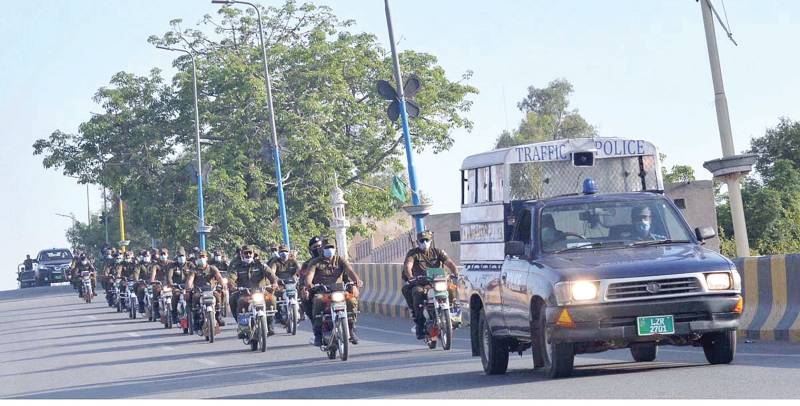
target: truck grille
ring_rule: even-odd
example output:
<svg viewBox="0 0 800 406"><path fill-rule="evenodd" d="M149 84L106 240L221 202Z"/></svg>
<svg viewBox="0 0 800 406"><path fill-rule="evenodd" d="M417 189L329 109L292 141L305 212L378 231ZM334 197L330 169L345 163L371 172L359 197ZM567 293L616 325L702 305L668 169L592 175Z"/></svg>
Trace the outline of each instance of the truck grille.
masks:
<svg viewBox="0 0 800 406"><path fill-rule="evenodd" d="M606 297L609 300L641 298L656 297L668 295L691 293L700 292L702 288L698 280L693 277L651 280L644 280L629 282L614 283L610 284L607 290Z"/></svg>

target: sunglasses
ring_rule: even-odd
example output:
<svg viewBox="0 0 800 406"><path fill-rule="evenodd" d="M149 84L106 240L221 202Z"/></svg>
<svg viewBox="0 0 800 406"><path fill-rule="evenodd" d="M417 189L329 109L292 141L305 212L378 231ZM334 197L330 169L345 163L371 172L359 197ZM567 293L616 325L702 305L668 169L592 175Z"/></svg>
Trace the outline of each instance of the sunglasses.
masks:
<svg viewBox="0 0 800 406"><path fill-rule="evenodd" d="M430 242L430 239L425 238L427 239L422 239L417 242L421 242L420 243L426 242Z"/></svg>

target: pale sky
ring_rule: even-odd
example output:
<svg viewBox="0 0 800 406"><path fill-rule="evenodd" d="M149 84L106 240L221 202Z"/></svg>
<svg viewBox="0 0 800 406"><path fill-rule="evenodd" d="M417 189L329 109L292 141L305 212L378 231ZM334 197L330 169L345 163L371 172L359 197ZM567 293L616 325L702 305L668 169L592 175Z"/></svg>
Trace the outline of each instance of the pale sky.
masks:
<svg viewBox="0 0 800 406"><path fill-rule="evenodd" d="M604 136L648 139L668 155L666 165L690 164L702 180L711 178L701 163L721 156L709 66L699 3L694 0L561 1L393 0L392 11L399 48L433 53L454 81L466 70L475 71L470 83L480 89L469 116L476 123L472 133L455 132L456 144L450 151L436 155L429 153L415 156L420 188L433 199L435 213L459 211L459 164L468 155L488 150L503 129L516 127L522 115L515 107L530 85L542 87L555 78L567 78L576 88L570 102ZM219 9L208 0L132 1L114 0L0 1L0 121L0 186L7 196L0 203L1 242L6 254L0 265L0 290L16 288L15 271L27 252L34 256L41 248L66 246L65 231L71 221L54 213L74 214L81 222L86 220L86 188L53 170L44 170L40 157L32 156L32 143L58 129L72 133L99 108L90 97L119 70L142 74L156 66L172 74L171 62L175 55L156 49L145 41L149 35L167 32L170 19L183 18L186 27ZM716 26L736 150L746 150L750 139L776 124L780 115L800 121L800 106L795 95L800 87L800 54L796 51L800 34L800 1L726 1L727 17L739 46L733 46ZM382 0L329 0L313 2L330 5L340 18L356 19L356 30L375 33L388 50L388 41ZM100 209L100 190L90 188L90 209ZM262 5L280 5L278 0L263 0ZM722 0L714 0L721 14Z"/></svg>

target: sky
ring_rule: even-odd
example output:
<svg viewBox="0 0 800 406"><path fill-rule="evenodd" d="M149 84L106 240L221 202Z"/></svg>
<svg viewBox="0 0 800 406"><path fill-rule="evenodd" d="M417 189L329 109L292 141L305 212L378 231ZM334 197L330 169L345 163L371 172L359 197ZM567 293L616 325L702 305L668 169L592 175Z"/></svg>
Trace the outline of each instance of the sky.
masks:
<svg viewBox="0 0 800 406"><path fill-rule="evenodd" d="M411 49L436 55L452 81L468 70L475 72L469 83L480 89L468 117L475 123L472 132L454 131L455 145L447 152L414 155L420 189L434 201L434 214L459 211L459 166L466 156L491 149L497 136L505 129L515 128L523 117L515 104L526 95L528 85L543 87L556 78L567 78L576 89L569 102L604 136L647 139L667 155L666 165L689 164L700 179L711 179L702 162L721 157L710 71L699 3L694 0L544 1L392 0L392 16L399 50ZM187 27L219 9L206 0L135 1L115 0L0 0L0 39L0 177L0 186L6 195L0 202L0 244L5 251L0 263L0 290L16 288L15 271L26 254L35 255L41 248L66 246L65 230L73 221L56 213L86 221L87 212L87 188L56 170L44 170L40 157L32 155L32 142L57 130L76 132L79 125L100 109L91 98L119 70L143 75L156 66L171 75L174 55L154 48L145 41L149 35L167 32L170 20L181 17ZM751 138L760 136L782 116L800 120L800 107L796 95L800 85L800 53L796 52L800 29L800 1L730 1L712 0L724 19L726 15L739 46L731 44L717 25L717 35L736 151L747 150ZM357 21L354 30L372 33L388 48L388 37L382 0L325 0L312 3L329 5L339 17ZM101 205L101 190L91 185L88 202L90 211L97 212ZM280 0L260 0L262 5L280 5Z"/></svg>

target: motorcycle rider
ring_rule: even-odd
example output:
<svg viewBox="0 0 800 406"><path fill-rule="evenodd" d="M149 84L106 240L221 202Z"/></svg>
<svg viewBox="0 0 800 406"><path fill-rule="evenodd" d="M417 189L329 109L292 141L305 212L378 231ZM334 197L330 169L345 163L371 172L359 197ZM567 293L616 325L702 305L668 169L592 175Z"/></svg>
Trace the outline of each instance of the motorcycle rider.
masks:
<svg viewBox="0 0 800 406"><path fill-rule="evenodd" d="M187 290L190 290L189 301L192 306L200 301L201 295L201 288L204 287L212 286L211 282L214 280L219 284L223 284L222 276L218 268L208 264L208 255L206 251L200 249L195 256L195 265L194 269L190 271L186 279ZM219 307L222 299L221 294L214 289L213 294L216 300L215 318L218 326L224 326L226 322L222 319Z"/></svg>
<svg viewBox="0 0 800 406"><path fill-rule="evenodd" d="M72 272L74 276L78 281L78 294L81 298L83 294L83 286L80 280L83 271L89 271L91 274L91 282L92 296L96 296L96 270L94 266L88 259L85 253L81 253L76 261Z"/></svg>
<svg viewBox="0 0 800 406"><path fill-rule="evenodd" d="M350 343L357 344L359 340L355 333L356 313L358 306L357 300L359 293L358 288L363 287L363 282L353 270L348 261L336 254L335 242L332 238L322 239L323 255L315 259L310 263L306 278L306 286L312 287L316 284L332 288L337 284L350 281L356 284L347 288L353 296L347 298ZM325 308L325 295L317 289L312 288L313 301L312 306L314 341L314 345L318 347L322 345L322 325Z"/></svg>
<svg viewBox="0 0 800 406"><path fill-rule="evenodd" d="M132 251L125 251L122 256L122 261L115 266L115 276L121 279L120 283L118 287L120 291L124 291L127 286L127 281L137 281L139 276L139 270L136 265L137 265Z"/></svg>
<svg viewBox="0 0 800 406"><path fill-rule="evenodd" d="M150 275L149 280L152 285L157 281L161 283L161 286L155 283L153 290L153 296L151 299L154 304L154 318L160 318L160 309L158 308L159 298L161 294L161 287L169 284L167 280L167 274L173 262L169 260L168 252L168 248L161 248L157 253L157 255L153 262L153 264L150 269Z"/></svg>
<svg viewBox="0 0 800 406"><path fill-rule="evenodd" d="M259 289L266 278L274 289L277 284L275 277L264 264L255 259L255 252L248 246L246 245L241 247L242 260L236 264L236 268L231 268L229 274L229 289L232 293L229 301L231 312L235 319L238 320L238 315L247 310L250 301L250 297L241 293L237 287L245 287L250 289L251 293ZM266 310L274 310L276 307L275 295L265 293ZM274 335L274 316L269 316L267 322L268 336Z"/></svg>
<svg viewBox="0 0 800 406"><path fill-rule="evenodd" d="M443 250L433 247L433 233L429 230L425 230L417 234L418 247L407 252L404 264L403 279L406 283L402 289L402 293L411 310L416 326L416 333L417 339L424 339L426 326L424 303L428 292L423 284L411 283L416 277L427 277L427 269L446 267L450 272L450 276L453 280L458 277L458 271L456 265ZM455 305L456 289L452 284L448 284L448 291L450 302Z"/></svg>
<svg viewBox="0 0 800 406"><path fill-rule="evenodd" d="M275 287L275 298L281 298L284 292L283 281L292 280L296 282L296 276L299 269L299 265L294 257L285 245L282 244L277 247L278 251L278 256L270 260L267 265L269 267L270 271L277 278L277 287Z"/></svg>
<svg viewBox="0 0 800 406"><path fill-rule="evenodd" d="M166 282L169 287L172 288L173 295L172 306L172 312L173 324L178 324L178 304L181 291L175 286L177 285L186 284L186 279L191 270L191 267L187 260L185 249L183 247L179 247L175 258L167 268Z"/></svg>
<svg viewBox="0 0 800 406"><path fill-rule="evenodd" d="M216 266L223 275L223 276L227 276L229 269L229 264L226 257L222 251L216 248L213 252L213 257L209 259L208 264Z"/></svg>
<svg viewBox="0 0 800 406"><path fill-rule="evenodd" d="M103 254L103 259L101 264L100 273L101 284L103 288L106 292L110 289L111 281L109 281L109 277L113 268L115 263L114 254L116 253L116 249L112 248L110 249L106 249Z"/></svg>
<svg viewBox="0 0 800 406"><path fill-rule="evenodd" d="M151 273L151 255L149 251L145 250L141 250L135 267L136 269L135 276L137 283L135 290L135 293L137 297L139 306L139 312L144 314L144 298L146 291L147 284L146 282L147 278ZM144 281L139 282L140 278Z"/></svg>
<svg viewBox="0 0 800 406"><path fill-rule="evenodd" d="M301 309L301 320L305 319L307 315L308 319L313 321L312 308L312 301L313 297L309 294L309 288L305 284L306 280L305 276L307 275L310 263L317 258L322 256L322 238L319 236L314 236L309 240L308 245L309 252L311 256L309 260L305 261L302 265L298 273L298 290L302 292L302 299L300 303Z"/></svg>

